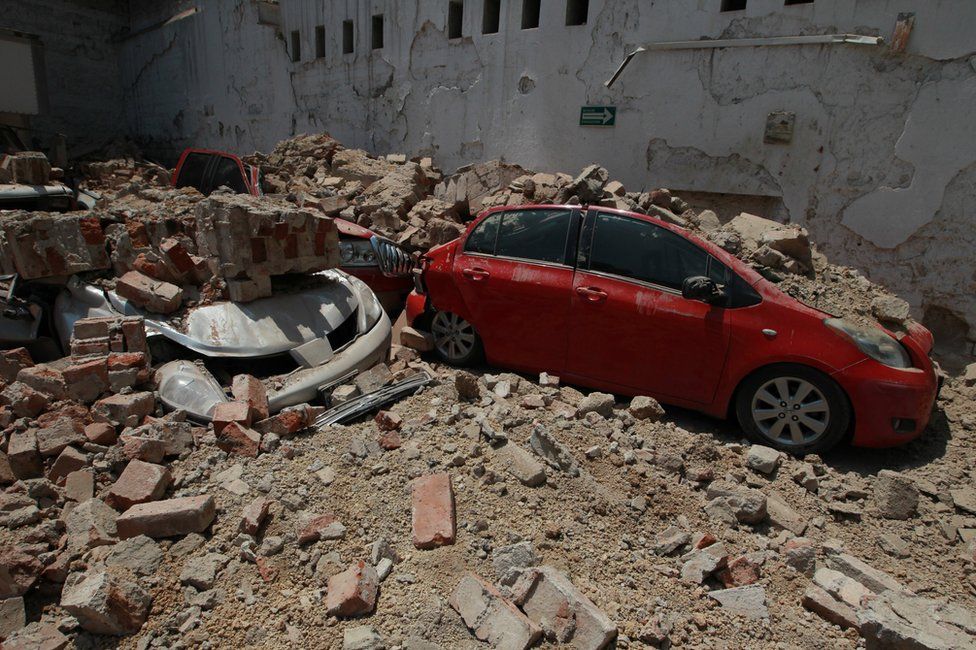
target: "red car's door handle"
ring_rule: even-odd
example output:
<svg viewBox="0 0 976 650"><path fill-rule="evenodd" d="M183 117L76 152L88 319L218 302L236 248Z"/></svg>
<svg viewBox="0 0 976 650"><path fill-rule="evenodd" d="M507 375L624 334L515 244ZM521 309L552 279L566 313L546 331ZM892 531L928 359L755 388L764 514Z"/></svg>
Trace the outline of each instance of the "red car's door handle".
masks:
<svg viewBox="0 0 976 650"><path fill-rule="evenodd" d="M590 302L601 302L605 301L607 297L607 293L598 288L592 287L577 287L575 292Z"/></svg>
<svg viewBox="0 0 976 650"><path fill-rule="evenodd" d="M473 281L484 281L490 277L490 273L486 270L481 268L476 267L474 268L468 268L462 269L462 274L467 278Z"/></svg>

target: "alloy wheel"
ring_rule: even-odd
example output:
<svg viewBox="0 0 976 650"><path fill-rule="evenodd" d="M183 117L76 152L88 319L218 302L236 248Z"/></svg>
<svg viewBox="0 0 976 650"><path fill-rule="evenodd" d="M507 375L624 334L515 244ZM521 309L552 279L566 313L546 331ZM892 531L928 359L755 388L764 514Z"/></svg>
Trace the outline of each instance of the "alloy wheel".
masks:
<svg viewBox="0 0 976 650"><path fill-rule="evenodd" d="M806 445L817 439L827 431L830 420L830 406L823 393L813 384L806 380L794 377L778 377L761 385L754 395L751 404L751 414L760 432L769 439L783 445L790 446Z"/></svg>
<svg viewBox="0 0 976 650"><path fill-rule="evenodd" d="M476 334L472 325L462 318L453 313L445 312L437 312L433 319L431 327L437 351L446 359L459 362L467 359L474 349L476 342Z"/></svg>

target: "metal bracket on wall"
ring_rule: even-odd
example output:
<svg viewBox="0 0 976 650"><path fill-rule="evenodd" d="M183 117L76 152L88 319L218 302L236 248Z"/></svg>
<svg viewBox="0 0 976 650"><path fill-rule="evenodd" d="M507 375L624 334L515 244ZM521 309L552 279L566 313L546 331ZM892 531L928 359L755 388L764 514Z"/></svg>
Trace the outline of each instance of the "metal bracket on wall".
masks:
<svg viewBox="0 0 976 650"><path fill-rule="evenodd" d="M846 44L878 46L884 43L883 37L852 34L826 34L824 35L810 35L709 40L672 41L647 44L636 49L628 54L609 80L604 85L609 88L614 84L634 57L641 52L690 49L707 49L739 47L789 46L815 44Z"/></svg>

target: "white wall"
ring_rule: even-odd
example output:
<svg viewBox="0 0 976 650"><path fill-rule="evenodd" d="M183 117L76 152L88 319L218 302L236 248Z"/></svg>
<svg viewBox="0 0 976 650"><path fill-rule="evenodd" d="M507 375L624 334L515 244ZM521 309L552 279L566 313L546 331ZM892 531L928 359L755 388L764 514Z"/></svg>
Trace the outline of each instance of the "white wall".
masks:
<svg viewBox="0 0 976 650"><path fill-rule="evenodd" d="M592 161L602 164L631 190L655 187L780 197L787 217L806 226L834 260L856 266L910 299L919 318L936 305L976 325L972 196L976 187L976 122L968 115L976 103L976 3L959 0L823 0L784 8L782 0L749 0L746 12L720 13L721 0L590 0L588 25L565 27L565 0L543 0L540 28L520 30L521 0L503 1L500 33L481 35L482 0L465 0L464 39L446 39L447 0L334 0L281 0L283 37L258 22L251 0L215 0L196 16L125 44L122 59L129 128L170 158L185 144L221 146L239 151L268 148L291 133L326 130L347 144L375 151L430 155L445 169L496 156L536 169L575 171ZM916 25L904 54L891 54L887 47L829 45L686 50L640 54L610 91L603 84L627 52L644 42L848 32L890 37L899 12L915 11ZM796 113L795 135L790 144L764 144L766 114L777 109ZM609 129L577 126L581 104L617 105L617 125ZM385 19L384 49L369 50L370 16L382 13ZM356 52L341 54L341 21L355 20ZM286 51L292 30L301 32L302 60L293 64ZM326 26L326 57L315 60L314 26Z"/></svg>

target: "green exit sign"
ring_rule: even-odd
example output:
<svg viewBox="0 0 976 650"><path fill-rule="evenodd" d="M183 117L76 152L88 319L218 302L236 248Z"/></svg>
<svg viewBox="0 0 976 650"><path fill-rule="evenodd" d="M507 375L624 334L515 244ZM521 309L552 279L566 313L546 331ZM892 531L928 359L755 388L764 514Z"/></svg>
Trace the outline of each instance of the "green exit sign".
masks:
<svg viewBox="0 0 976 650"><path fill-rule="evenodd" d="M579 126L614 126L616 117L616 106L581 106Z"/></svg>

